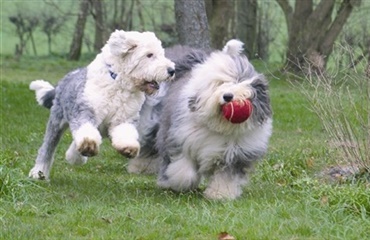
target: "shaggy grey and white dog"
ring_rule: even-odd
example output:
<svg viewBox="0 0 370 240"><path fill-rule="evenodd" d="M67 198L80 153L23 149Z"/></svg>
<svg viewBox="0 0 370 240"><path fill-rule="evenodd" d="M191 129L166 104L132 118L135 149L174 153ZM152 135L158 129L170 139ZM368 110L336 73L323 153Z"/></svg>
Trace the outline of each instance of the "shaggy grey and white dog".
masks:
<svg viewBox="0 0 370 240"><path fill-rule="evenodd" d="M117 30L111 34L107 43L96 57L87 67L78 69L69 73L59 82L55 88L48 82L41 80L32 81L29 88L36 91L36 98L40 105L50 108L50 115L43 143L39 150L35 165L29 173L29 177L41 179L49 178L50 171L53 161L53 156L58 143L64 131L69 126L73 137L73 141L66 153L66 159L72 164L85 164L88 158L97 154L103 137L109 136L113 147L124 156L134 157L139 153L140 145L138 140L139 136L136 127L139 117L139 112L145 100L145 93L150 94L156 92L161 81L172 79L175 72L173 62L166 58L160 41L152 32L128 32Z"/></svg>
<svg viewBox="0 0 370 240"><path fill-rule="evenodd" d="M247 171L266 153L269 139L272 132L272 114L268 89L268 83L264 76L256 71L243 53L243 43L237 40L230 40L222 51L215 51L211 53L186 47L179 46L166 50L166 54L176 65L176 80L170 83L163 83L158 95L152 97L148 97L142 109L139 130L142 147L140 155L129 162L128 171L134 173L151 173L159 171L158 182L160 187L172 189L176 191L184 191L194 189L199 185L202 177L208 181L204 194L211 199L233 199L241 195L243 186L247 181ZM241 99L250 99L254 108L251 115L244 123L235 124L228 121L221 115L221 106L228 102Z"/></svg>

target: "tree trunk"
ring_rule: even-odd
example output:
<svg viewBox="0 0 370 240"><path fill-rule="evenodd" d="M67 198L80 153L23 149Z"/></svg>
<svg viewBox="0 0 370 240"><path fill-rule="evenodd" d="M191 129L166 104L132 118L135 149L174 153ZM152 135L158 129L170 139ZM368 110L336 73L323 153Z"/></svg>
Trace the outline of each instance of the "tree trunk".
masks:
<svg viewBox="0 0 370 240"><path fill-rule="evenodd" d="M143 7L140 0L136 0L137 6L137 12L140 24L139 30L141 31L145 31L145 20L143 14Z"/></svg>
<svg viewBox="0 0 370 240"><path fill-rule="evenodd" d="M81 54L83 39L86 20L89 9L89 0L80 0L80 7L78 16L76 24L72 42L70 48L69 54L68 56L68 60L79 60Z"/></svg>
<svg viewBox="0 0 370 240"><path fill-rule="evenodd" d="M287 22L288 32L288 44L287 57L285 65L287 70L298 72L307 67L321 72L325 69L326 63L331 53L335 41L342 29L346 21L349 17L355 4L357 4L362 0L341 0L339 10L333 19L333 12L335 8L336 0L321 0L314 9L313 0L303 0L305 1L296 0L294 10L289 4L289 0L276 0L283 11Z"/></svg>
<svg viewBox="0 0 370 240"><path fill-rule="evenodd" d="M33 35L33 30L30 30L29 32L29 36L32 46L33 51L35 56L37 56L37 51L36 46Z"/></svg>
<svg viewBox="0 0 370 240"><path fill-rule="evenodd" d="M216 49L221 49L224 45L228 39L229 35L229 26L231 19L232 21L233 9L234 1L226 0L208 0L206 6L212 9L207 10L207 17L209 21L210 32L211 38L212 47Z"/></svg>
<svg viewBox="0 0 370 240"><path fill-rule="evenodd" d="M208 49L210 48L210 42L208 22L206 14L205 4L204 0L191 0L193 1L185 0L175 0L175 14L177 31L179 39L180 44L186 45L199 48Z"/></svg>
<svg viewBox="0 0 370 240"><path fill-rule="evenodd" d="M272 40L270 30L272 27L272 22L269 15L269 11L270 5L271 3L267 2L260 5L258 8L257 34L255 42L254 49L255 54L251 57L261 59L267 61L269 57L269 45Z"/></svg>
<svg viewBox="0 0 370 240"><path fill-rule="evenodd" d="M104 44L105 35L105 31L103 15L102 1L100 0L91 0L91 3L94 10L94 15L93 15L95 22L95 28L94 47L94 51L99 53Z"/></svg>
<svg viewBox="0 0 370 240"><path fill-rule="evenodd" d="M334 41L335 41L342 30L345 23L353 10L353 6L350 0L344 0L341 5L336 17L330 27L327 31L323 40L319 47L320 52L325 56L329 56L331 54L333 47Z"/></svg>
<svg viewBox="0 0 370 240"><path fill-rule="evenodd" d="M52 50L51 46L52 40L51 33L47 33L49 34L45 34L47 35L48 47L48 52L50 56L52 54Z"/></svg>
<svg viewBox="0 0 370 240"><path fill-rule="evenodd" d="M243 42L244 42L245 46L244 46L246 54L249 58L253 58L255 53L257 32L257 9L258 5L257 0L237 0L236 5L237 3L237 14L236 37Z"/></svg>
<svg viewBox="0 0 370 240"><path fill-rule="evenodd" d="M130 8L129 9L127 13L126 12L125 28L126 31L131 31L133 28L133 15L135 0L131 0ZM121 14L124 14L124 12L121 12Z"/></svg>

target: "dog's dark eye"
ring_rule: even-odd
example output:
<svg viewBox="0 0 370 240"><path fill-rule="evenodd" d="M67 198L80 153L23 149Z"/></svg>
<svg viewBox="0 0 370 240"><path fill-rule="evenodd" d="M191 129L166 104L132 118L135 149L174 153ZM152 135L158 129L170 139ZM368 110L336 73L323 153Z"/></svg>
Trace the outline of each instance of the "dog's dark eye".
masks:
<svg viewBox="0 0 370 240"><path fill-rule="evenodd" d="M151 53L150 53L146 55L148 56L146 57L150 58L154 55Z"/></svg>

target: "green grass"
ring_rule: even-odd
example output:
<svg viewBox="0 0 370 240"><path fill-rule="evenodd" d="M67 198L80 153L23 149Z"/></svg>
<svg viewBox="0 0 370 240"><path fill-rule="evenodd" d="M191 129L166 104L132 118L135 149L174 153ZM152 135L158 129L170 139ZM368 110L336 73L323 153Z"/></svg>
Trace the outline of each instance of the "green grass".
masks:
<svg viewBox="0 0 370 240"><path fill-rule="evenodd" d="M285 76L269 77L274 116L274 130L268 154L257 168L242 196L239 200L222 202L206 200L200 191L179 194L159 189L154 176L132 175L125 170L127 161L112 149L108 141L104 142L99 155L90 159L86 165L78 167L69 165L63 158L72 136L67 132L58 148L50 182L28 180L27 174L32 166L43 137L48 111L36 104L34 93L27 89L29 82L40 77L55 82L69 70L86 64L82 62L69 63L57 58L24 58L18 63L9 58L2 58L1 75L1 106L0 199L0 239L216 239L219 233L225 231L238 239L366 239L370 231L370 188L367 182L348 182L344 184L330 184L319 178L317 173L324 167L335 162L330 154L331 150L325 144L326 136L316 115L308 110L308 103L300 93L284 80Z"/></svg>

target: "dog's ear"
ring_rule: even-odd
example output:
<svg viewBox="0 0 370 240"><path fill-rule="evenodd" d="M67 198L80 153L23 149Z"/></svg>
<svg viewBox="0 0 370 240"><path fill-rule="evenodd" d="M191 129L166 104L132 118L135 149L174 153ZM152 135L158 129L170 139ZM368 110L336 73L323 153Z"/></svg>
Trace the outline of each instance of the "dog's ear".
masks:
<svg viewBox="0 0 370 240"><path fill-rule="evenodd" d="M197 111L198 107L197 107L199 100L196 96L192 96L194 97L189 97L188 100L188 108L189 108L191 112L193 112Z"/></svg>
<svg viewBox="0 0 370 240"><path fill-rule="evenodd" d="M234 39L232 39L227 42L222 51L230 55L238 55L242 53L244 49L243 48L244 43L238 40Z"/></svg>
<svg viewBox="0 0 370 240"><path fill-rule="evenodd" d="M251 85L254 89L255 93L255 97L252 99L252 103L254 107L254 117L258 123L263 123L268 117L269 119L272 115L272 111L270 102L269 91L268 83L266 79L265 79L263 75L261 75L256 78L255 78L251 84Z"/></svg>
<svg viewBox="0 0 370 240"><path fill-rule="evenodd" d="M135 39L129 38L127 32L126 32L122 30L116 30L116 31L112 33L108 41L108 44L110 48L111 53L114 55L124 55L133 50L137 47L137 43Z"/></svg>

